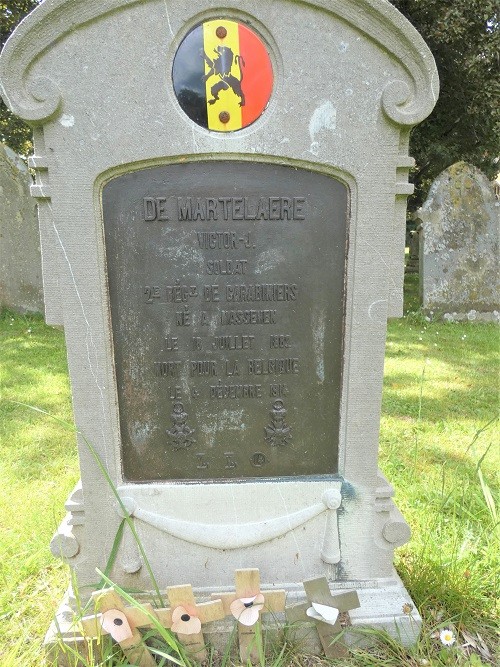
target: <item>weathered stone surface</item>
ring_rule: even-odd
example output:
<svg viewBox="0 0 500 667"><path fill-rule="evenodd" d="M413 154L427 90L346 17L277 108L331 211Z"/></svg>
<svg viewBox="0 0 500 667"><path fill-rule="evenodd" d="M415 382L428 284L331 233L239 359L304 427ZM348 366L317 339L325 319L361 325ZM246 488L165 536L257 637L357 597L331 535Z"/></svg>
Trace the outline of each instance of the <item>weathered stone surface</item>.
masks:
<svg viewBox="0 0 500 667"><path fill-rule="evenodd" d="M0 305L22 312L43 312L43 292L38 222L36 216L36 205L30 194L31 177L23 161L7 146L0 144Z"/></svg>
<svg viewBox="0 0 500 667"><path fill-rule="evenodd" d="M496 201L492 186L485 175L476 168L463 162L453 165L439 175L432 185L428 198L419 211L418 216L422 222L422 246L420 254L420 273L422 305L428 311L441 314L447 319L489 320L498 318L500 292L499 273L499 224L500 202Z"/></svg>

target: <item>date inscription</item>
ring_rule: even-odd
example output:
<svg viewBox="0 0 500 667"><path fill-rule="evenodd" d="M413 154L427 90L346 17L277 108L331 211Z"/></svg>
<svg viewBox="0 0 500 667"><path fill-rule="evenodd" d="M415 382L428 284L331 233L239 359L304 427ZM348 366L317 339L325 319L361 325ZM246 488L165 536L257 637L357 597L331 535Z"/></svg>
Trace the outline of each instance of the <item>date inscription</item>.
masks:
<svg viewBox="0 0 500 667"><path fill-rule="evenodd" d="M262 163L211 161L162 166L118 176L103 187L102 200L124 477L129 481L200 479L206 480L327 475L337 472L348 194L345 186L329 176L301 169Z"/></svg>

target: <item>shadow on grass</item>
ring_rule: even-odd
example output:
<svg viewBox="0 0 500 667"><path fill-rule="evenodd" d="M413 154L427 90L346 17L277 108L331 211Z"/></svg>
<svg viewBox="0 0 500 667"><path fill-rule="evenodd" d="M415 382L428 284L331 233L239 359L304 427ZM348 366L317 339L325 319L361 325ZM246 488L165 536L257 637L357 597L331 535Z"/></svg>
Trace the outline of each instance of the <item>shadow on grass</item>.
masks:
<svg viewBox="0 0 500 667"><path fill-rule="evenodd" d="M383 413L395 417L415 417L420 415L422 419L436 423L440 421L469 419L479 423L489 420L499 408L499 387L498 382L500 329L495 323L456 323L428 322L417 312L401 319L390 321L388 328L384 382ZM419 276L411 275L406 277L406 295L409 302L414 304Z"/></svg>
<svg viewBox="0 0 500 667"><path fill-rule="evenodd" d="M478 425L485 421L489 421L498 411L495 407L498 389L493 385L489 387L482 386L479 379L468 387L464 387L449 389L444 388L440 390L434 386L432 393L425 393L425 388L420 404L420 389L417 385L410 388L404 385L404 376L397 380L397 375L394 384L404 388L385 388L382 406L383 415L398 417L404 421L416 420L420 414L422 420L436 424L450 420L469 420ZM390 375L388 379L394 380Z"/></svg>
<svg viewBox="0 0 500 667"><path fill-rule="evenodd" d="M4 310L0 317L0 337L2 368L2 394L0 402L0 437L2 441L2 456L5 467L11 480L33 481L48 479L57 470L57 474L76 458L76 450L73 436L49 423L19 403L23 403L39 407L68 421L72 421L70 395L63 332L46 326L41 316L32 315L20 316Z"/></svg>

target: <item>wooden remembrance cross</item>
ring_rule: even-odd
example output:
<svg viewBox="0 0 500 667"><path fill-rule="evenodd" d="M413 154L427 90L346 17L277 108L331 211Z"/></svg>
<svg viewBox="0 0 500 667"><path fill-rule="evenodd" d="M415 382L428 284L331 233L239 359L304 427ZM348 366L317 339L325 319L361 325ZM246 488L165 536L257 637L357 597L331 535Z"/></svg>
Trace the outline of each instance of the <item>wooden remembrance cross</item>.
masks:
<svg viewBox="0 0 500 667"><path fill-rule="evenodd" d="M160 624L176 633L180 642L185 645L189 655L202 663L207 657L201 626L206 623L224 618L226 614L220 599L197 604L190 584L167 587L167 595L171 607L156 609L149 603L144 603L139 607L125 607L121 598L112 588L94 592L92 595L100 614L84 617L80 622L85 637L95 638L103 634L110 634L119 644L130 663L142 667L156 667L157 663L151 655L137 628L155 627L151 616L157 618Z"/></svg>
<svg viewBox="0 0 500 667"><path fill-rule="evenodd" d="M225 617L225 612L220 598L207 602L197 604L193 594L191 585L180 585L167 588L167 594L170 606L169 610L173 622L170 627L177 635L179 639L186 647L188 653L198 661L202 662L207 659L207 654L205 646L205 641L201 629L197 632L184 633L180 627L184 621L186 624L186 630L189 626L190 620L186 621L185 616L192 616L199 619L202 625L211 621L220 620ZM178 620L175 618L175 614L181 610L185 611ZM162 610L155 610L162 623L161 614ZM168 615L165 620L168 622Z"/></svg>
<svg viewBox="0 0 500 667"><path fill-rule="evenodd" d="M245 607L250 609L253 604L263 613L285 611L285 590L276 590L260 591L260 575L258 569L237 569L235 573L235 592L228 593L212 594L212 598L221 600L223 605L226 616L232 615L239 619L240 615L234 605L240 603L243 615ZM251 625L238 621L239 650L242 663L247 664L248 659L253 663L259 661L258 648L256 638L258 633L262 637L260 614L257 621ZM245 600L251 600L256 597L254 602L245 602Z"/></svg>
<svg viewBox="0 0 500 667"><path fill-rule="evenodd" d="M148 614L155 615L155 611L150 603L143 604L141 609L133 607L125 607L121 598L113 588L93 592L92 595L96 608L100 613L84 617L80 622L84 637L95 638L108 633L120 646L130 664L140 667L155 667L157 664L143 641L142 636L137 627L151 627L152 623L151 618Z"/></svg>
<svg viewBox="0 0 500 667"><path fill-rule="evenodd" d="M313 602L341 613L361 606L357 593L353 591L332 595L326 577L321 577L303 582L306 594L309 602L296 605L287 609L287 621L293 623L314 620L325 655L329 658L337 658L345 656L347 652L345 645L334 639L343 631L338 617L333 624L319 618L316 613L314 617L308 613Z"/></svg>

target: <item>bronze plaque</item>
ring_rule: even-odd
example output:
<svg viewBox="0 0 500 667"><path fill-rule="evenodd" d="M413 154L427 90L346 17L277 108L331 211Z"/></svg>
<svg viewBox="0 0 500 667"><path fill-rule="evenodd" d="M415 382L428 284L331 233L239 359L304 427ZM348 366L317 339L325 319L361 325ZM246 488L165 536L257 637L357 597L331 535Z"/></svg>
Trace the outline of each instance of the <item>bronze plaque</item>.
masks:
<svg viewBox="0 0 500 667"><path fill-rule="evenodd" d="M251 478L326 475L337 473L344 308L348 193L345 186L331 177L303 169L264 163L225 161L205 161L162 166L133 172L114 178L103 187L102 200L124 475L128 481L244 479Z"/></svg>

